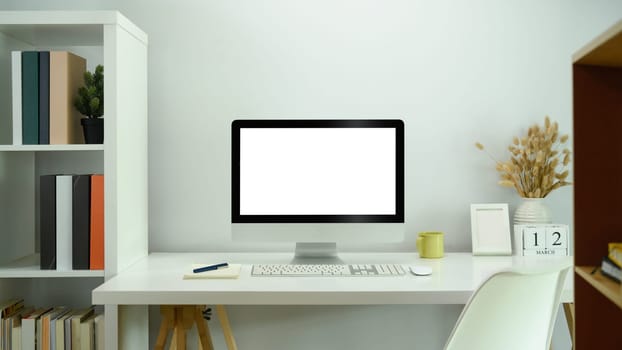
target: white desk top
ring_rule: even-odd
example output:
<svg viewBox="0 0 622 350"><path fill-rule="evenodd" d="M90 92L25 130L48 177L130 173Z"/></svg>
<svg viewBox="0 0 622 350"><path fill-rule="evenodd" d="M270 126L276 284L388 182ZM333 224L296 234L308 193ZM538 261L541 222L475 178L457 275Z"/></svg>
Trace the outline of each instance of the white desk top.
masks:
<svg viewBox="0 0 622 350"><path fill-rule="evenodd" d="M391 263L428 265L434 269L431 276L417 276L411 275L385 277L250 277L251 264L270 263L288 263L292 257L292 253L153 253L93 290L92 303L98 304L138 305L183 304L262 305L350 305L373 304L465 304L472 293L483 280L494 272L512 267L526 267L559 263L563 261L572 263L572 257L552 257L474 256L470 253L448 253L443 259L420 259L416 253L339 253L345 263ZM216 262L243 263L239 279L182 280L183 274L191 269L191 264ZM569 273L561 302L573 302L573 273Z"/></svg>

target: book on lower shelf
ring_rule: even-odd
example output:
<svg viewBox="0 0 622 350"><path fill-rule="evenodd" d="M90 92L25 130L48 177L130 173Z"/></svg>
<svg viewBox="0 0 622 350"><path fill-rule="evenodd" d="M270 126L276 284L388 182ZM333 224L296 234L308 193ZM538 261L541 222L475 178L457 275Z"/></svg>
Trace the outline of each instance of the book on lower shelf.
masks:
<svg viewBox="0 0 622 350"><path fill-rule="evenodd" d="M15 298L0 303L0 349L25 350L79 349L104 349L105 319L102 309L91 306L80 309L74 309L63 306L50 306L40 307L24 306L24 299Z"/></svg>
<svg viewBox="0 0 622 350"><path fill-rule="evenodd" d="M622 269L612 260L608 256L604 256L602 260L601 265L601 273L605 276L619 283L622 281Z"/></svg>
<svg viewBox="0 0 622 350"><path fill-rule="evenodd" d="M37 341L37 322L44 313L45 313L52 309L49 307L42 307L34 310L33 312L26 315L22 319L21 324L21 344L23 350L32 350L39 349L36 347Z"/></svg>

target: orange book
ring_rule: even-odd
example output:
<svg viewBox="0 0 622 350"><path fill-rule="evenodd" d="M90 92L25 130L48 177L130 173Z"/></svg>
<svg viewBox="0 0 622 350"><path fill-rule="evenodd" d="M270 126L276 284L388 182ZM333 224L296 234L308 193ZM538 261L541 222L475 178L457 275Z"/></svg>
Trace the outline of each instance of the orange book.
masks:
<svg viewBox="0 0 622 350"><path fill-rule="evenodd" d="M104 175L94 175L91 176L91 190L90 237L90 270L104 270Z"/></svg>

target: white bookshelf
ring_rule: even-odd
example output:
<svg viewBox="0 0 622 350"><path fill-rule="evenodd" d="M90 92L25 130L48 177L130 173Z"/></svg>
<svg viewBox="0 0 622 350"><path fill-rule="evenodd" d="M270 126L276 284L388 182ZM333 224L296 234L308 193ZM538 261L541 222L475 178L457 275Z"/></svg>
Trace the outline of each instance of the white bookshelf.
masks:
<svg viewBox="0 0 622 350"><path fill-rule="evenodd" d="M87 58L87 69L92 70L98 64L104 64L104 99L105 145L14 145L12 138L11 78L0 80L0 242L0 298L23 295L36 299L32 303L58 303L75 304L77 299L87 305L91 303L92 287L104 282L148 254L147 98L147 35L123 15L115 11L0 11L0 76L11 77L11 50L69 50ZM38 183L39 175L51 173L105 173L105 271L43 271L39 270ZM139 330L147 329L147 307L119 311L115 305L106 305L106 349L124 348L130 343L145 349L148 344L148 335L142 331L118 333L119 325L126 316L139 321L134 327ZM67 299L48 296L68 283L68 278L75 290L67 294Z"/></svg>

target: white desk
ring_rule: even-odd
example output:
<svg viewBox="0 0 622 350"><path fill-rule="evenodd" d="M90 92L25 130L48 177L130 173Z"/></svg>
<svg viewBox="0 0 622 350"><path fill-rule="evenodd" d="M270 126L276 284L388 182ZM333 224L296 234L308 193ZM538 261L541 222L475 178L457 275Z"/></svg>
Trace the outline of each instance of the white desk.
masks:
<svg viewBox="0 0 622 350"><path fill-rule="evenodd" d="M292 258L292 253L153 253L104 283L92 292L93 304L132 305L199 304L241 305L352 305L375 304L465 304L472 293L485 278L494 272L511 267L525 267L555 264L565 261L571 263L573 257L548 257L474 256L470 253L448 253L443 259L421 259L413 253L341 253L340 257L347 263L381 263L424 264L433 267L432 276L416 276L410 275L386 277L250 277L251 263L287 263ZM236 279L181 280L184 272L190 271L193 263L225 262L243 264L240 277ZM561 302L568 303L573 302L573 274L569 273Z"/></svg>

